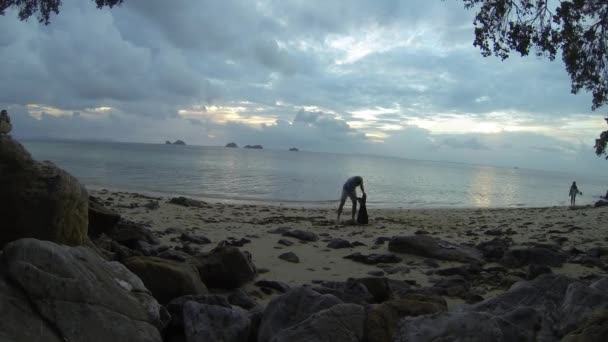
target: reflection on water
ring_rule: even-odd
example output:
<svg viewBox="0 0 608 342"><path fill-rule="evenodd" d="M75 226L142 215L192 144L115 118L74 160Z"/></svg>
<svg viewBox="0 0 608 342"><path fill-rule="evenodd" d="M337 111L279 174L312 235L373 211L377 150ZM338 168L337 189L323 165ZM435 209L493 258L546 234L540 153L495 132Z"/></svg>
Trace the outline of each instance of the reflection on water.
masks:
<svg viewBox="0 0 608 342"><path fill-rule="evenodd" d="M494 193L495 182L495 169L487 167L478 167L474 172L473 180L470 194L471 192L472 201L476 207L488 207L492 205L491 198L490 194Z"/></svg>
<svg viewBox="0 0 608 342"><path fill-rule="evenodd" d="M343 182L352 175L360 175L364 178L369 205L373 207L496 207L568 205L567 192L574 176L542 171L399 159L374 156L340 155L336 154L187 146L115 143L42 142L24 142L35 158L51 160L75 175L87 185L137 191L165 193L204 197L252 200L329 203L337 204ZM576 180L584 194L577 203L588 204L597 200L590 195L604 193L607 186L602 180L576 175Z"/></svg>

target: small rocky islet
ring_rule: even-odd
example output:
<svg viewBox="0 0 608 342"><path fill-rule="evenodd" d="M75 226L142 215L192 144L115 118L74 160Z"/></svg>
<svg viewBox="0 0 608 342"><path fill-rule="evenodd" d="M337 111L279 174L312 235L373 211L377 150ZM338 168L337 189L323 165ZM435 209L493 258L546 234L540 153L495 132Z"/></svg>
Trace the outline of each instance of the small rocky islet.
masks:
<svg viewBox="0 0 608 342"><path fill-rule="evenodd" d="M434 341L603 341L608 334L608 235L600 225L607 217L605 208L557 209L529 209L538 217L560 216L553 226L538 223L489 221L487 214L506 215L511 213L470 210L470 217L454 213L452 227L416 227L429 212L411 212L406 223L395 216L379 216L367 227L336 225L321 216L302 216L301 212L252 206L218 205L184 197L165 198L100 190L91 195L76 179L50 162L36 162L21 144L10 136L10 120L4 114L0 120L0 175L1 259L0 336L7 341ZM255 264L256 255L271 252L251 247L268 238L286 260L275 260L293 268L320 254L323 260L334 253L353 266L353 276L340 280L314 279L307 283L295 284L272 278L273 269ZM215 225L229 217L228 236L219 240L194 227L178 227L187 215L198 215L198 225ZM176 226L159 228L133 218L164 214L168 207L177 215L169 218ZM237 222L262 228L242 236L235 234ZM560 274L564 267L582 267L590 271L579 276ZM577 216L595 216L590 225L572 223ZM401 226L402 235L386 236L390 225ZM412 274L422 270L428 282L415 281ZM332 269L331 264L306 264L307 268ZM262 216L236 215L237 211L260 211ZM366 276L357 272L372 270L380 276ZM214 218L200 214L212 210L218 214ZM531 237L527 242L520 239L524 231ZM293 221L294 227L282 225Z"/></svg>

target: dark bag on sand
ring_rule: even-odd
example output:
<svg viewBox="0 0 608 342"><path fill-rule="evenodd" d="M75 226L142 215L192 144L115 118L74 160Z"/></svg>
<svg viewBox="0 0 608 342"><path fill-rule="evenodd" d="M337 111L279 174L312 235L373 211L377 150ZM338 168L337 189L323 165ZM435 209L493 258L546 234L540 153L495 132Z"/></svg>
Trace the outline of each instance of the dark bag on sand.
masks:
<svg viewBox="0 0 608 342"><path fill-rule="evenodd" d="M362 224L368 224L368 215L366 207L366 194L364 194L361 198L357 198L358 201L360 205L359 211L357 217L357 223Z"/></svg>

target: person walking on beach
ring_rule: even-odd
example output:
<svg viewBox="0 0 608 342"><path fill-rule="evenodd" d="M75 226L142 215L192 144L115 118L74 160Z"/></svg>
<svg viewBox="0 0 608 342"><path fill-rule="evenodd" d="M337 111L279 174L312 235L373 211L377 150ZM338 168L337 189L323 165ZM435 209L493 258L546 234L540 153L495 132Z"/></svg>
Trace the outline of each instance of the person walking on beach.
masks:
<svg viewBox="0 0 608 342"><path fill-rule="evenodd" d="M343 207L345 203L347 197L351 199L352 203L352 221L355 222L355 216L357 209L357 202L356 187L360 187L362 192L364 196L366 195L363 184L363 180L361 176L354 176L347 179L343 186L342 191L340 203L337 213L337 221L339 222Z"/></svg>
<svg viewBox="0 0 608 342"><path fill-rule="evenodd" d="M572 209L575 205L575 200L577 195L582 195L582 192L580 192L577 186L575 181L573 181L572 185L571 185L569 193L571 200L571 207Z"/></svg>

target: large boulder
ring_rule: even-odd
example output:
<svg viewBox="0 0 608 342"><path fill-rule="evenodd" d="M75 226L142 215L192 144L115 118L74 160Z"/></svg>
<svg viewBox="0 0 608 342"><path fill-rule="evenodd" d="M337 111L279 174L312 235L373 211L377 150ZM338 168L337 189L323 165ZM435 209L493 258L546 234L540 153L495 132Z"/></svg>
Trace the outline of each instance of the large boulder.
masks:
<svg viewBox="0 0 608 342"><path fill-rule="evenodd" d="M608 310L608 294L606 290L606 278L589 285L574 279L559 275L545 274L530 282L522 281L513 285L510 290L496 297L462 309L418 318L406 318L400 322L394 341L426 341L441 338L445 340L497 341L555 341L577 330L583 331L597 311Z"/></svg>
<svg viewBox="0 0 608 342"><path fill-rule="evenodd" d="M393 252L411 254L443 260L466 262L483 263L484 261L479 251L473 248L445 241L426 235L415 235L411 236L393 237L389 242L388 250Z"/></svg>
<svg viewBox="0 0 608 342"><path fill-rule="evenodd" d="M165 259L154 257L134 256L123 261L126 267L140 278L153 295L160 303L164 304L168 303L172 299L186 295L194 295L203 294L207 292L205 285L201 281L198 271L193 265Z"/></svg>
<svg viewBox="0 0 608 342"><path fill-rule="evenodd" d="M567 259L563 253L542 247L520 247L516 248L513 248L505 252L504 256L501 260L501 263L509 267L520 267L532 264L556 267L561 266Z"/></svg>
<svg viewBox="0 0 608 342"><path fill-rule="evenodd" d="M354 304L339 304L314 314L305 320L278 333L271 341L274 342L306 342L310 341L329 342L359 342L363 340L364 334L365 310L362 306Z"/></svg>
<svg viewBox="0 0 608 342"><path fill-rule="evenodd" d="M250 334L251 324L251 320L247 311L238 307L226 307L214 305L202 304L191 301L185 303L183 310L184 329L186 341L191 342L206 342L211 341L234 342L239 342L248 341Z"/></svg>
<svg viewBox="0 0 608 342"><path fill-rule="evenodd" d="M36 162L22 145L7 135L0 135L0 193L0 217L2 221L2 228L0 232L0 246L20 238L30 237L70 245L80 245L84 243L87 237L88 215L88 196L84 187L72 176L50 162Z"/></svg>
<svg viewBox="0 0 608 342"><path fill-rule="evenodd" d="M1 261L4 267L4 277L10 280L9 285L19 289L28 300L19 303L5 302L0 305L0 312L19 305L21 313L36 312L34 316L24 318L17 326L30 331L10 341L53 340L52 336L47 339L48 326L60 340L73 342L84 341L98 342L107 341L161 341L159 330L163 325L160 307L137 278L120 264L106 261L87 248L62 246L51 242L32 239L23 239L9 243L5 246ZM23 325L29 321L36 320L39 316L44 323L37 325ZM39 330L41 335L39 339L27 339L26 334L37 334ZM10 296L11 291L1 292ZM5 331L1 331L0 336L5 336ZM3 314L3 320L8 320L7 316Z"/></svg>
<svg viewBox="0 0 608 342"><path fill-rule="evenodd" d="M160 240L148 229L142 224L130 221L124 219L120 219L111 230L106 233L113 240L123 245L132 249L136 249L140 241L142 241L152 245L156 245L160 244Z"/></svg>
<svg viewBox="0 0 608 342"><path fill-rule="evenodd" d="M0 134L8 134L12 130L12 126L10 120L10 118L6 110L2 110L0 113Z"/></svg>
<svg viewBox="0 0 608 342"><path fill-rule="evenodd" d="M220 245L207 253L195 256L195 263L199 271L201 279L207 287L221 289L232 289L237 288L254 279L256 275L256 269L251 260L251 256L247 253L241 251L236 247Z"/></svg>
<svg viewBox="0 0 608 342"><path fill-rule="evenodd" d="M305 320L315 313L343 302L336 297L330 294L322 295L312 289L305 287L299 287L290 290L286 294L273 298L267 306L264 312L259 329L258 338L258 342L268 342L281 331L297 324Z"/></svg>
<svg viewBox="0 0 608 342"><path fill-rule="evenodd" d="M88 233L90 237L96 237L113 229L118 222L120 218L119 214L105 207L93 196L89 196L88 211Z"/></svg>
<svg viewBox="0 0 608 342"><path fill-rule="evenodd" d="M390 342L397 327L399 320L405 317L413 317L441 312L447 310L447 304L441 297L433 296L417 295L413 294L406 297L388 301L370 308L366 321L366 329L368 333L368 342Z"/></svg>

